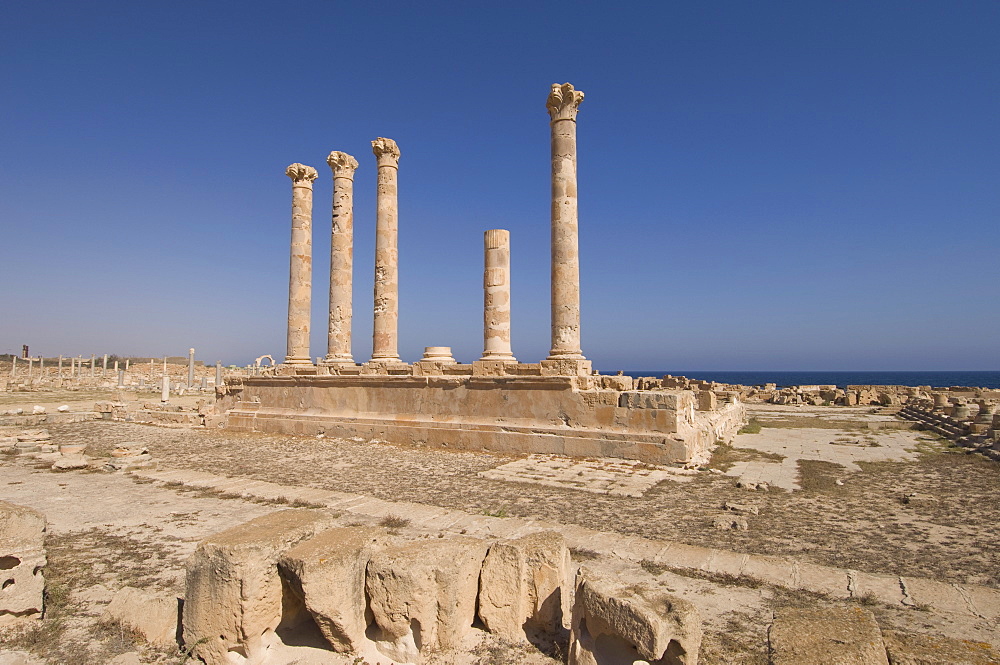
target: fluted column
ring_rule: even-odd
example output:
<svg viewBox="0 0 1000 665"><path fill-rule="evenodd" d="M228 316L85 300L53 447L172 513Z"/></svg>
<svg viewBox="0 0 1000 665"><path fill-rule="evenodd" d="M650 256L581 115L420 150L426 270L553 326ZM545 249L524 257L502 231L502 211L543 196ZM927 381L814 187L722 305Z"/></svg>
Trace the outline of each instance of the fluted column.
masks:
<svg viewBox="0 0 1000 665"><path fill-rule="evenodd" d="M484 276L484 351L481 360L496 360L516 362L511 350L510 285L510 234L508 230L495 229L485 231Z"/></svg>
<svg viewBox="0 0 1000 665"><path fill-rule="evenodd" d="M333 173L333 193L331 239L328 341L328 350L322 364L354 364L351 345L353 265L353 179L358 163L354 157L343 152L333 151L326 160Z"/></svg>
<svg viewBox="0 0 1000 665"><path fill-rule="evenodd" d="M289 296L287 336L287 353L284 363L291 365L311 365L309 342L311 299L311 273L312 207L313 181L319 176L313 167L297 163L287 166L286 173L292 180L292 227L291 232Z"/></svg>
<svg viewBox="0 0 1000 665"><path fill-rule="evenodd" d="M379 137L371 143L378 163L374 302L373 361L399 361L398 350L398 209L397 180L400 152L394 140Z"/></svg>
<svg viewBox="0 0 1000 665"><path fill-rule="evenodd" d="M585 93L575 90L570 83L553 84L546 104L551 120L552 195L551 214L551 349L548 360L583 360L580 338L580 301L578 231L576 117Z"/></svg>

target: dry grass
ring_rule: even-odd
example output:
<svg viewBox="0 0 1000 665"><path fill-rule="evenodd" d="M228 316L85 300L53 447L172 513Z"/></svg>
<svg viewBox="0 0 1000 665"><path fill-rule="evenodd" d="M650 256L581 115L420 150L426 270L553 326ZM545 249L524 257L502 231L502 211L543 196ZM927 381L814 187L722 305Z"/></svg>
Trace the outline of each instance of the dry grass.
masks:
<svg viewBox="0 0 1000 665"><path fill-rule="evenodd" d="M408 526L411 522L411 520L395 514L385 515L380 521L378 525L392 529L399 529Z"/></svg>

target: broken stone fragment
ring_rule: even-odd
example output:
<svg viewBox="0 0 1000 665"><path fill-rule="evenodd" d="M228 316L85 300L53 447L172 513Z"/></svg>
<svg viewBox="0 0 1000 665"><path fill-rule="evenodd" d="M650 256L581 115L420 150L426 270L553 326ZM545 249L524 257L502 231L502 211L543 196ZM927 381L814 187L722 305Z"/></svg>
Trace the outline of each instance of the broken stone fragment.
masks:
<svg viewBox="0 0 1000 665"><path fill-rule="evenodd" d="M89 464L89 460L84 454L75 454L61 455L52 465L52 470L60 471L73 470L87 468Z"/></svg>
<svg viewBox="0 0 1000 665"><path fill-rule="evenodd" d="M721 515L713 518L713 525L716 529L725 530L732 530L747 531L749 527L747 519L743 517L725 515Z"/></svg>
<svg viewBox="0 0 1000 665"><path fill-rule="evenodd" d="M480 570L487 551L486 543L478 539L459 537L451 539L416 542L385 550L374 555L368 565L366 583L374 624L371 635L379 652L400 662L417 662L426 651L457 648L474 622Z"/></svg>
<svg viewBox="0 0 1000 665"><path fill-rule="evenodd" d="M724 509L730 511L740 513L747 513L755 515L759 515L759 510L758 506L749 504L743 504L732 502L725 502Z"/></svg>
<svg viewBox="0 0 1000 665"><path fill-rule="evenodd" d="M482 567L480 578L479 617L490 632L511 641L529 641L539 633L551 635L568 621L570 586L570 555L563 536L559 532L546 531L495 543L490 548Z"/></svg>
<svg viewBox="0 0 1000 665"><path fill-rule="evenodd" d="M172 596L158 595L145 590L131 587L123 587L113 597L102 616L102 620L120 624L139 632L148 643L160 645L176 644L178 625L178 600Z"/></svg>
<svg viewBox="0 0 1000 665"><path fill-rule="evenodd" d="M277 564L281 555L302 541L332 526L334 519L329 513L306 509L292 509L270 513L215 535L201 542L187 562L186 591L183 619L183 643L192 646L192 656L202 659L208 665L222 665L231 662L227 654L238 654L252 662L261 660L268 647L278 641L276 631L286 612L284 591Z"/></svg>
<svg viewBox="0 0 1000 665"><path fill-rule="evenodd" d="M581 568L577 576L576 596L573 611L569 665L604 665L608 663L625 663L646 662L667 665L697 665L702 636L701 618L695 607L687 601L643 585L628 585L601 578L587 568Z"/></svg>
<svg viewBox="0 0 1000 665"><path fill-rule="evenodd" d="M857 607L842 608L832 607L818 608L785 608L775 612L774 621L768 632L769 647L772 665L888 665L885 644L872 611Z"/></svg>
<svg viewBox="0 0 1000 665"><path fill-rule="evenodd" d="M365 571L372 554L390 544L390 540L384 529L375 527L346 527L330 529L301 542L283 555L279 561L279 569L303 600L306 608L326 640L335 651L345 653L361 650L366 641L366 619Z"/></svg>
<svg viewBox="0 0 1000 665"><path fill-rule="evenodd" d="M42 571L46 563L46 555L44 547L44 536L46 529L46 521L43 514L33 509L0 501L0 625L25 617L40 618L43 610L44 579Z"/></svg>

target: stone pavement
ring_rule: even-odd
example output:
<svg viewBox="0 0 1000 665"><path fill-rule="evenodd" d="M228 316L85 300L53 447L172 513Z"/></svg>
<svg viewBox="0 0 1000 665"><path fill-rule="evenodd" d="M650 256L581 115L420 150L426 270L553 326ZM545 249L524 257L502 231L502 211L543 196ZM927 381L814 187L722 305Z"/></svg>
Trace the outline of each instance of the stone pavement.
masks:
<svg viewBox="0 0 1000 665"><path fill-rule="evenodd" d="M542 530L557 530L565 536L570 547L634 562L650 561L675 569L688 569L735 578L742 578L789 589L818 593L836 599L862 598L896 606L917 607L943 616L958 615L974 620L985 634L995 636L1000 622L1000 590L976 585L950 584L929 579L874 574L813 564L790 557L746 554L587 529L582 527L529 519L492 517L414 503L385 501L361 495L328 491L305 487L294 487L187 470L133 470L134 477L254 498L320 505L347 514L360 521L377 521L392 514L408 518L416 528L491 538L511 538Z"/></svg>
<svg viewBox="0 0 1000 665"><path fill-rule="evenodd" d="M765 482L771 485L789 490L799 489L797 460L815 460L840 464L850 471L861 471L857 462L906 461L917 460L915 450L920 432L908 430L882 430L866 432L842 432L833 429L807 428L798 429L763 427L759 434L740 434L735 437L732 445L736 448L750 449L784 456L783 461L754 460L734 463L725 473L738 478L743 484Z"/></svg>
<svg viewBox="0 0 1000 665"><path fill-rule="evenodd" d="M497 480L545 485L594 493L634 497L641 497L645 491L662 481L668 479L680 482L690 481L697 472L680 468L650 465L638 461L612 458L590 459L573 458L557 455L534 454L527 457L478 473L480 477Z"/></svg>

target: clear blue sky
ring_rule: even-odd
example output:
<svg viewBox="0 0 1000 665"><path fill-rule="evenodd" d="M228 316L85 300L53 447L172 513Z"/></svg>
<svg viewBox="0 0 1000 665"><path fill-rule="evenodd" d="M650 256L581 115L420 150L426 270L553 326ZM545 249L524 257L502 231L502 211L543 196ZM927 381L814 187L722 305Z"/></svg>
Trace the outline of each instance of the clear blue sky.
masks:
<svg viewBox="0 0 1000 665"><path fill-rule="evenodd" d="M236 362L285 351L290 185L283 168L294 161L316 166L312 356L325 354L331 180L325 157L331 149L350 152L361 162L355 180L355 360L370 357L375 175L371 138L393 137L400 147L400 352L410 362L428 345L448 345L467 363L482 352L482 231L506 227L513 235L513 351L524 362L540 360L549 349L549 126L544 104L550 84L569 81L587 94L578 116L583 347L597 368L755 370L1000 369L1000 2L684 2L631 3L511 2L201 2L7 2L0 10L0 291L0 352L18 352L25 342L38 354L183 354L192 345L202 360Z"/></svg>

